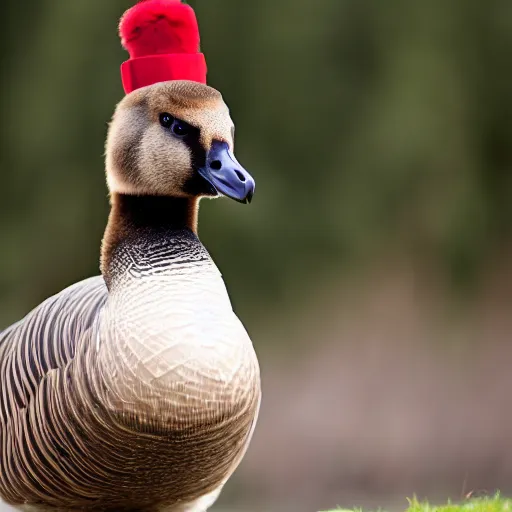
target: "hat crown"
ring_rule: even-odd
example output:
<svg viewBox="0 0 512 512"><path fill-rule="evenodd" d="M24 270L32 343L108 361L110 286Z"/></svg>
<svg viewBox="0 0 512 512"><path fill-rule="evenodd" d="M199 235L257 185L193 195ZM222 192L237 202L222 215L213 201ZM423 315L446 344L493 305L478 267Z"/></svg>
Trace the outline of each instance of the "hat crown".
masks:
<svg viewBox="0 0 512 512"><path fill-rule="evenodd" d="M126 12L121 19L119 30L123 46L129 53L131 58L135 58L150 55L180 53L198 53L200 41L198 24L194 11L189 5L184 4L179 0L145 0L140 2Z"/></svg>
<svg viewBox="0 0 512 512"><path fill-rule="evenodd" d="M141 87L168 80L190 80L206 83L206 66L203 55L199 53L200 39L197 20L193 9L179 0L143 0L125 12L120 21L119 32L123 47L130 53L130 59L122 65L123 85L127 93Z"/></svg>

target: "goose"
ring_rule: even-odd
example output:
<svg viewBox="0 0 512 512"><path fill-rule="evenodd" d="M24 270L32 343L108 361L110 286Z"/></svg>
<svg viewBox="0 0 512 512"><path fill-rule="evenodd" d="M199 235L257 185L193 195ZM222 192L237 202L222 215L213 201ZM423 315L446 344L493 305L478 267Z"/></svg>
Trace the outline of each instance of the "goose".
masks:
<svg viewBox="0 0 512 512"><path fill-rule="evenodd" d="M234 156L234 125L221 93L206 84L204 55L198 52L197 22L192 8L178 0L144 0L126 11L119 30L131 58L121 66L125 95L118 105L108 129L105 165L111 208L101 247L100 274L77 283L44 301L24 318L0 333L0 499L22 510L47 511L206 512L241 461L253 434L261 401L260 372L257 357L248 333L234 312L220 272L196 234L200 199L224 196L245 204L251 201L255 187L254 180Z"/></svg>

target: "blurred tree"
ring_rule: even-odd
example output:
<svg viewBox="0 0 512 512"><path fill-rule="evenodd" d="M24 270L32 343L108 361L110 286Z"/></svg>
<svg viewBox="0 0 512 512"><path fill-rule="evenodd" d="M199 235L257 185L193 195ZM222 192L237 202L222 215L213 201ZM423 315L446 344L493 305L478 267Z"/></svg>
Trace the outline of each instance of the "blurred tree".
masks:
<svg viewBox="0 0 512 512"><path fill-rule="evenodd" d="M308 291L308 283L377 257L392 246L424 262L440 265L459 283L472 281L489 257L510 243L512 219L512 98L512 72L507 62L512 50L512 3L507 0L480 2L429 0L415 2L356 0L282 0L190 2L197 10L210 71L209 82L223 92L237 124L237 153L257 179L257 195L249 209L226 201L204 204L200 233L223 272L243 317L257 319L259 310ZM1 50L2 74L0 102L2 115L1 160L3 200L0 204L0 231L3 237L0 261L0 324L7 324L42 299L66 285L98 271L98 249L108 209L102 155L107 122L122 93L117 66L126 58L117 38L116 24L120 14L134 2L128 0L55 2L6 0L6 20Z"/></svg>

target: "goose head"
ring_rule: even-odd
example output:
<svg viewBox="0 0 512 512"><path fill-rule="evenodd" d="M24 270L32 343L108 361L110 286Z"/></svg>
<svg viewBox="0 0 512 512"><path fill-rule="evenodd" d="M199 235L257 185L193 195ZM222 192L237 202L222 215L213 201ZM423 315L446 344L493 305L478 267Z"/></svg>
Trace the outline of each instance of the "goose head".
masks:
<svg viewBox="0 0 512 512"><path fill-rule="evenodd" d="M129 94L119 103L110 125L106 148L106 163L107 183L111 194L143 195L198 199L205 197L225 196L243 203L249 203L254 195L255 182L249 173L239 164L234 154L234 124L230 117L229 110L218 91L206 85L190 81L168 81L154 84L137 90Z"/></svg>

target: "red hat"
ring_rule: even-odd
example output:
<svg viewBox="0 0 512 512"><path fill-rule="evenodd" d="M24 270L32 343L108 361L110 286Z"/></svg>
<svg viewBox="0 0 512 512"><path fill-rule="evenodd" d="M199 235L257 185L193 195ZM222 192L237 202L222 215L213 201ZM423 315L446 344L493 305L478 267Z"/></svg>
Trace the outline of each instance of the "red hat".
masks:
<svg viewBox="0 0 512 512"><path fill-rule="evenodd" d="M199 30L195 14L192 8L178 0L143 0L123 14L119 29L123 47L130 53L130 59L122 64L121 72L124 89L127 94L139 88L162 82L173 80L189 80L206 84L206 62L203 54L199 52Z"/></svg>

